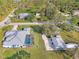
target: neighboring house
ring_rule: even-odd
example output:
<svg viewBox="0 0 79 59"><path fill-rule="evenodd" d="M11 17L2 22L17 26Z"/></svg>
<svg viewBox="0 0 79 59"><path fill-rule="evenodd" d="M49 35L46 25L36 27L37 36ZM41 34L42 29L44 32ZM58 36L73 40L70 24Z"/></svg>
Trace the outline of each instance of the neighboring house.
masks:
<svg viewBox="0 0 79 59"><path fill-rule="evenodd" d="M56 36L52 37L50 43L52 44L49 46L53 47L55 50L64 50L66 48L65 43L61 37L60 35L54 35Z"/></svg>
<svg viewBox="0 0 79 59"><path fill-rule="evenodd" d="M30 15L27 13L21 13L18 15L19 19L24 19L28 17Z"/></svg>
<svg viewBox="0 0 79 59"><path fill-rule="evenodd" d="M78 45L74 43L70 43L66 44L63 40L61 36L58 34L54 36L54 38L53 36L49 42L51 43L49 43L51 47L55 50L65 50L71 48L71 49L74 48L78 47Z"/></svg>
<svg viewBox="0 0 79 59"><path fill-rule="evenodd" d="M67 44L63 40L62 38L61 35L57 34L54 36L50 38L48 38L44 35L45 37L42 36L43 39L45 44L45 46L47 51L51 51L51 50L66 50L66 49L72 49L72 48L75 48L78 47L78 44L75 44L75 43L67 43ZM46 38L45 38L46 37Z"/></svg>
<svg viewBox="0 0 79 59"><path fill-rule="evenodd" d="M79 15L79 10L74 10L73 13L73 15Z"/></svg>
<svg viewBox="0 0 79 59"><path fill-rule="evenodd" d="M28 47L32 45L32 38L30 30L32 29L29 28L25 28L27 29L21 30L17 31L19 30L13 31L7 31L5 34L3 43L3 47L8 48L15 48L19 47L24 48Z"/></svg>

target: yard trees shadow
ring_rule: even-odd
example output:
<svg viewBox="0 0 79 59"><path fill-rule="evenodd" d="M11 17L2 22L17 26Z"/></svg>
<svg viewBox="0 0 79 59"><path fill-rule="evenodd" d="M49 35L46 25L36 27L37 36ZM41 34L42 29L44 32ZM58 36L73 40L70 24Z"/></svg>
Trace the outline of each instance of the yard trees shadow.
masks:
<svg viewBox="0 0 79 59"><path fill-rule="evenodd" d="M62 54L64 59L73 59L75 51L75 49L69 49L65 50L59 50L54 52L61 55Z"/></svg>
<svg viewBox="0 0 79 59"><path fill-rule="evenodd" d="M44 29L43 28L42 26L30 26L32 27L34 32L42 33Z"/></svg>
<svg viewBox="0 0 79 59"><path fill-rule="evenodd" d="M25 59L26 57L26 59L30 58L30 53L27 52L23 50L17 52L16 53L9 57L5 58L6 59Z"/></svg>

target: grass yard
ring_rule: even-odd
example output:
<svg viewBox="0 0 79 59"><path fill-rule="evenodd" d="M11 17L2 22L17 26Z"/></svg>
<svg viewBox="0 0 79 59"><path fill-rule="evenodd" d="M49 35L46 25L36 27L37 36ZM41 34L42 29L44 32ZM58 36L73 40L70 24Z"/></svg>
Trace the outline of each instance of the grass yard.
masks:
<svg viewBox="0 0 79 59"><path fill-rule="evenodd" d="M40 33L36 32L33 30L32 29L32 33L34 38L34 43L32 47L24 48L3 48L1 44L2 40L4 34L3 33L7 30L13 29L12 28L12 26L9 26L5 27L1 29L0 30L0 34L1 32L0 37L0 59L6 59L6 58L11 56L17 52L23 50L29 53L30 53L30 58L26 58L29 59L41 59L39 58L44 59L71 59L71 55L72 57L71 52L65 51L67 52L57 51L47 51L45 50L45 46ZM21 30L22 28L29 27L29 26L21 26L17 29ZM22 59L27 59L23 57ZM30 27L31 27L32 26L30 26Z"/></svg>
<svg viewBox="0 0 79 59"><path fill-rule="evenodd" d="M16 16L11 18L11 21L14 22L33 22L35 18L35 15L37 10L36 9L28 8L23 9L21 8L22 9L17 9L15 12ZM24 19L17 18L19 17L17 16L21 13L28 13L30 15Z"/></svg>
<svg viewBox="0 0 79 59"><path fill-rule="evenodd" d="M0 29L0 59L3 59L3 56L6 49L4 48L2 48L2 42L4 34L4 32L11 29L12 27L13 26L9 26L1 28Z"/></svg>
<svg viewBox="0 0 79 59"><path fill-rule="evenodd" d="M33 21L33 17L34 16L30 17L27 19L23 19L25 20L16 18L11 18L11 22L16 22L14 23L18 22L16 23L20 22L24 22L24 23L28 22L32 22Z"/></svg>
<svg viewBox="0 0 79 59"><path fill-rule="evenodd" d="M55 52L47 52L45 49L45 47L42 39L40 34L39 33L35 33L34 31L33 35L34 33L34 45L32 47L26 48L22 49L24 48L19 48L15 49L17 48L13 49L5 49L4 54L3 52L4 57L6 57L10 56L18 51L23 50L29 52L31 54L30 58L27 59L41 59L39 58L44 59L59 59L57 58L63 59L63 55ZM26 58L25 57L25 59L26 59Z"/></svg>
<svg viewBox="0 0 79 59"><path fill-rule="evenodd" d="M61 33L62 37L65 41L66 42L70 42L79 43L79 32L78 32L74 30L72 32L62 31Z"/></svg>
<svg viewBox="0 0 79 59"><path fill-rule="evenodd" d="M13 3L13 0L8 0L10 1L5 0L4 2L4 0L0 0L0 6L1 4L0 9L0 21L3 21L8 14L12 12L11 11L18 5L15 3Z"/></svg>

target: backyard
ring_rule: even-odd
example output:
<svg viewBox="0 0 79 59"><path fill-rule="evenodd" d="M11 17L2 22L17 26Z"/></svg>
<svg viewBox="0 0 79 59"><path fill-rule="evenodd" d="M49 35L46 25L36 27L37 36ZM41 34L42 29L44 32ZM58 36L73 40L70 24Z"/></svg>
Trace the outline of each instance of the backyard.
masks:
<svg viewBox="0 0 79 59"><path fill-rule="evenodd" d="M45 46L40 33L36 31L36 32L34 30L32 30L32 34L34 38L34 44L32 45L32 47L28 47L28 48L3 48L2 45L0 44L0 57L1 57L1 59L7 59L7 57L13 56L14 54L22 50L27 52L30 53L30 57L28 57L28 59L40 59L41 58L41 59L58 59L59 58L59 59L70 59L72 55L72 53L68 51L65 52L59 51L56 52L56 51L47 51L45 50ZM10 30L12 29L12 26L8 26L1 29L0 29L0 33L3 33L0 35L1 37L0 37L0 42L2 42L3 34L5 31ZM21 26L21 27L18 27L19 30L22 30L22 28L28 27L28 26ZM29 26L29 27L33 27L33 26ZM26 59L22 57L23 59ZM34 28L36 28L34 27ZM17 57L18 58L18 56Z"/></svg>
<svg viewBox="0 0 79 59"><path fill-rule="evenodd" d="M74 25L77 25L78 26L79 17L75 16L73 16L73 10L78 9L79 9L79 2L77 2L78 0L52 0L54 1L50 0L37 0L39 1L35 0L16 0L16 2L12 2L15 0L0 0L0 21L3 21L9 13L16 8L18 9L14 11L14 14L16 14L12 17L10 17L11 22L13 22L10 24L15 23L12 25L17 25L18 21L20 23L25 23L27 24L28 22L32 23L34 22L35 24L33 25L19 25L17 29L18 30L24 30L22 29L30 27L32 29L31 31L33 38L33 42L32 46L25 48L3 48L2 44L4 36L4 33L7 31L12 30L13 26L11 25L5 26L2 28L0 28L0 59L74 59L79 57L75 56L77 57L74 57L76 54L79 55L79 49L70 49L59 51L60 50L56 51L46 51L45 45L43 40L42 38L42 34L44 34L48 37L54 36L55 34L55 32L60 31L60 34L63 39L65 42L66 43L75 43L79 44L79 31L76 31L74 27ZM23 13L21 14L26 13L30 15L31 16L27 17L25 15L25 18L21 19L20 18L19 14ZM48 22L51 24L37 25L36 25L36 21L38 24L38 22L42 23L43 22ZM68 20L72 20L72 23L66 23L64 22ZM40 17L36 17L36 13L38 15L40 15ZM67 14L71 16L67 16L64 14ZM19 1L21 2L18 2Z"/></svg>

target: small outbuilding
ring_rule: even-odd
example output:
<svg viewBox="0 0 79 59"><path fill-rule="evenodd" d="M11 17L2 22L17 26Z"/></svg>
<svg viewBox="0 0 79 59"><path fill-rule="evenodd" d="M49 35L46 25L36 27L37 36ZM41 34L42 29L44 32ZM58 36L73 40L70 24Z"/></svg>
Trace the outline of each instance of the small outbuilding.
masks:
<svg viewBox="0 0 79 59"><path fill-rule="evenodd" d="M40 18L40 16L41 18L40 13L36 13L36 18Z"/></svg>

